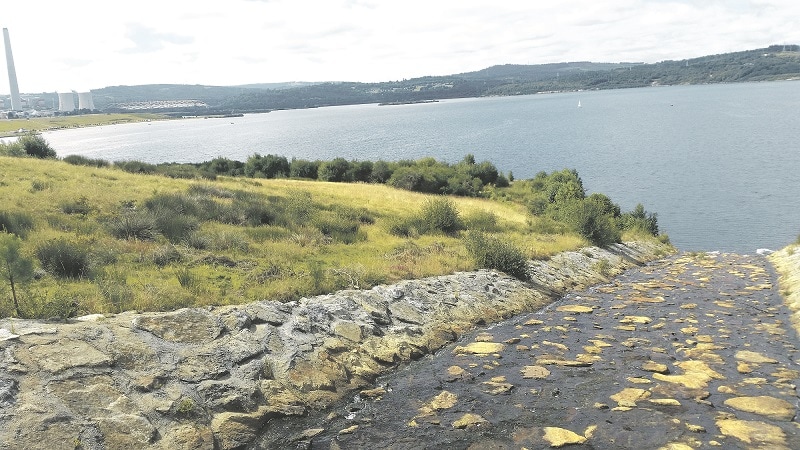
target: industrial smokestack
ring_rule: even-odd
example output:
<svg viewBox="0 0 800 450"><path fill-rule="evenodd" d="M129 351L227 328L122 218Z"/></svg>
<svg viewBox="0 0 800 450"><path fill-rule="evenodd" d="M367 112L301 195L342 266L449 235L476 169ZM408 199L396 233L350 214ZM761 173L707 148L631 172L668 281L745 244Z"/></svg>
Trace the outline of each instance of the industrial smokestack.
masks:
<svg viewBox="0 0 800 450"><path fill-rule="evenodd" d="M10 42L9 33L7 28L3 28L4 39L7 64L11 97L11 109L17 111L21 110L21 100L17 80L11 47Z"/></svg>

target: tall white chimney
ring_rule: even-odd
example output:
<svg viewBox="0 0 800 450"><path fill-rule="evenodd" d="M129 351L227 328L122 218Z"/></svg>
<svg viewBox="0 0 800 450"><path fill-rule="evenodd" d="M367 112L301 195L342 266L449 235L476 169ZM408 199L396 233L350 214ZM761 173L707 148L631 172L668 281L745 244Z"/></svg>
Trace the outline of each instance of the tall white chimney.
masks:
<svg viewBox="0 0 800 450"><path fill-rule="evenodd" d="M9 80L9 84L11 97L11 109L17 111L22 110L21 101L12 53L10 42L9 33L7 28L3 28L4 40Z"/></svg>

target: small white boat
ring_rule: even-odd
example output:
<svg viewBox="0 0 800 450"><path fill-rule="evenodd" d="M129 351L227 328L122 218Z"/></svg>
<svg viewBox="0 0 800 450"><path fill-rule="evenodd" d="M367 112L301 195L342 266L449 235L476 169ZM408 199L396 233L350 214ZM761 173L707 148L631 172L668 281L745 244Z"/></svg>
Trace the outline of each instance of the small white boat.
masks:
<svg viewBox="0 0 800 450"><path fill-rule="evenodd" d="M580 108L582 107L581 102L579 99L577 107Z"/></svg>

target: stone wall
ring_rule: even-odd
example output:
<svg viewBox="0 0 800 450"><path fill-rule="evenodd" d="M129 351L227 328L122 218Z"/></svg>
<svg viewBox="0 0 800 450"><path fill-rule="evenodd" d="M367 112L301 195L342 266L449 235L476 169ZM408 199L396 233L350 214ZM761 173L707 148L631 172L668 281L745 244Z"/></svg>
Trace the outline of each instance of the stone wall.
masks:
<svg viewBox="0 0 800 450"><path fill-rule="evenodd" d="M263 301L237 306L184 309L167 313L131 313L86 316L66 323L0 319L0 449L93 449L146 448L181 449L246 448L271 418L304 414L311 408L322 408L355 390L369 388L378 375L440 349L474 327L494 323L517 314L537 310L574 288L600 283L634 265L646 263L673 250L656 243L629 243L605 249L593 248L560 254L547 261L530 261L533 280L528 284L494 271L480 271L402 282L361 291L351 290L285 303Z"/></svg>

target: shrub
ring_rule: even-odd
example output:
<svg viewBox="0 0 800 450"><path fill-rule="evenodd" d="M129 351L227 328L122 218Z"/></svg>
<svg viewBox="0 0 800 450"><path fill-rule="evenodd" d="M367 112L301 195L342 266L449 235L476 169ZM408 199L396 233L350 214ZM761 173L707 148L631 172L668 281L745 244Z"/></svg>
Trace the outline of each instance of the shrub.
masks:
<svg viewBox="0 0 800 450"><path fill-rule="evenodd" d="M379 160L373 164L370 181L376 183L385 183L389 180L392 175L393 171L392 167L385 161Z"/></svg>
<svg viewBox="0 0 800 450"><path fill-rule="evenodd" d="M340 182L347 181L352 181L346 177L350 168L350 163L343 158L336 158L331 161L321 163L318 169L318 179L322 181Z"/></svg>
<svg viewBox="0 0 800 450"><path fill-rule="evenodd" d="M420 222L425 227L424 231L441 232L447 234L454 234L464 228L459 216L459 213L454 204L449 198L441 197L426 200L421 211Z"/></svg>
<svg viewBox="0 0 800 450"><path fill-rule="evenodd" d="M88 166L101 168L110 166L110 162L106 160L100 159L93 159L78 155L68 155L61 160L72 165Z"/></svg>
<svg viewBox="0 0 800 450"><path fill-rule="evenodd" d="M594 202L588 201L572 201L563 206L558 213L561 219L575 231L594 245L604 247L617 242L621 241L621 232L617 227L617 223L611 215L605 213L601 206Z"/></svg>
<svg viewBox="0 0 800 450"><path fill-rule="evenodd" d="M634 210L630 212L622 214L619 220L621 228L625 230L636 231L641 231L654 236L658 236L659 232L656 213L648 213L641 204L637 204Z"/></svg>
<svg viewBox="0 0 800 450"><path fill-rule="evenodd" d="M86 248L77 244L68 241L64 239L56 239L44 243L38 246L35 251L36 255L43 267L54 275L66 278L82 278L89 276L90 262L89 253Z"/></svg>
<svg viewBox="0 0 800 450"><path fill-rule="evenodd" d="M302 159L292 159L290 166L290 177L295 178L305 178L314 180L318 178L318 170L320 163L317 161L310 161Z"/></svg>
<svg viewBox="0 0 800 450"><path fill-rule="evenodd" d="M469 252L475 260L478 267L497 270L524 281L530 280L530 276L528 270L528 260L520 250L511 244L480 232L469 232L465 239L465 244Z"/></svg>
<svg viewBox="0 0 800 450"><path fill-rule="evenodd" d="M284 156L270 155L262 156L256 153L248 158L244 166L244 174L248 177L270 178L285 177L290 174L290 168L288 160Z"/></svg>
<svg viewBox="0 0 800 450"><path fill-rule="evenodd" d="M51 148L48 142L37 132L31 132L18 139L18 142L22 147L27 155L38 158L47 159L55 158L56 154L55 150Z"/></svg>
<svg viewBox="0 0 800 450"><path fill-rule="evenodd" d="M22 212L0 211L0 232L5 232L14 234L24 238L28 231L32 230L34 226L33 218L29 215Z"/></svg>
<svg viewBox="0 0 800 450"><path fill-rule="evenodd" d="M23 157L27 156L27 155L23 147L17 142L10 142L8 143L4 142L0 142L0 156L19 157Z"/></svg>
<svg viewBox="0 0 800 450"><path fill-rule="evenodd" d="M114 166L126 172L137 174L151 174L155 173L157 168L156 165L146 163L139 161L132 160L130 161L115 161Z"/></svg>

